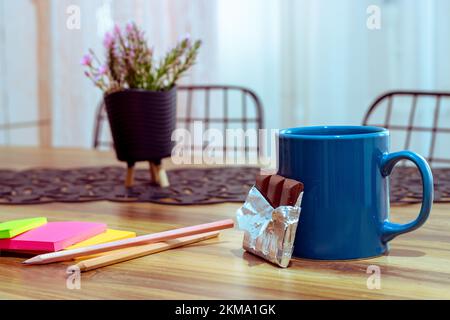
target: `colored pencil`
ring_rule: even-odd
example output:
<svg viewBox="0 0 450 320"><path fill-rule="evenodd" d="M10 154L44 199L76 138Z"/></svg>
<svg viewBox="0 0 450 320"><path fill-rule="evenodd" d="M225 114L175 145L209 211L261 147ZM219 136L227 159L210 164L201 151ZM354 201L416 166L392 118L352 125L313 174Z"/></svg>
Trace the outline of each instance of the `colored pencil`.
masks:
<svg viewBox="0 0 450 320"><path fill-rule="evenodd" d="M178 238L203 233L233 228L234 224L233 219L227 219L209 223L181 228L157 233L140 236L133 238L115 241L86 247L39 255L25 261L23 263L28 265L41 264L46 264L55 262L66 261L82 256L86 256L94 254L119 249L132 246L165 241Z"/></svg>
<svg viewBox="0 0 450 320"><path fill-rule="evenodd" d="M219 231L196 235L188 236L162 242L154 243L126 248L116 250L97 257L85 260L78 263L75 265L83 272L88 271L111 265L152 254L184 246L209 239L219 236Z"/></svg>

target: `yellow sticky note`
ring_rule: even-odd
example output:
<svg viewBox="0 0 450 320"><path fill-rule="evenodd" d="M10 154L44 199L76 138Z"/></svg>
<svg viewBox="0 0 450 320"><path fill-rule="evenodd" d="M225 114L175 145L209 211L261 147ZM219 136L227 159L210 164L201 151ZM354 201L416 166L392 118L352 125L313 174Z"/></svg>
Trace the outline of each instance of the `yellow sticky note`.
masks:
<svg viewBox="0 0 450 320"><path fill-rule="evenodd" d="M136 233L135 232L116 230L111 229L107 229L104 233L99 234L93 237L75 244L71 246L66 248L65 250L74 249L94 245L101 244L114 241L119 240L135 237Z"/></svg>

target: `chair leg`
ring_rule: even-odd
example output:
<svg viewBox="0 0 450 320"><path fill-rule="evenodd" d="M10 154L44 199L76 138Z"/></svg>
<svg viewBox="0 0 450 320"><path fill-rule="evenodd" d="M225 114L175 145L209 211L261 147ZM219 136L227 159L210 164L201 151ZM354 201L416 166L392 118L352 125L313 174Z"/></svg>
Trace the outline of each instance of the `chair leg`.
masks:
<svg viewBox="0 0 450 320"><path fill-rule="evenodd" d="M128 164L126 176L125 185L128 188L133 186L134 182L134 164Z"/></svg>
<svg viewBox="0 0 450 320"><path fill-rule="evenodd" d="M152 162L149 162L150 168L150 172L153 182L159 185L164 188L170 186L166 171L162 168L160 164L156 164Z"/></svg>

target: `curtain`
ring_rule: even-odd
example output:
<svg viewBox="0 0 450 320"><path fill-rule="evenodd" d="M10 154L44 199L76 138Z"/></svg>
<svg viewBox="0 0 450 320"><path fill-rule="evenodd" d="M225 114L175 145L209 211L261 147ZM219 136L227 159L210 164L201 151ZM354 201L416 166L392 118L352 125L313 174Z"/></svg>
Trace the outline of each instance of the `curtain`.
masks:
<svg viewBox="0 0 450 320"><path fill-rule="evenodd" d="M284 126L309 125L360 124L370 104L383 92L396 89L427 90L450 91L450 59L449 54L450 36L450 2L443 0L426 1L414 0L354 1L346 0L342 1L324 0L319 1L291 0L286 4L284 16L286 20L283 31L285 48L290 57L284 65L283 87L281 105L288 109L285 113ZM416 124L431 127L434 109L434 102L423 99L417 103ZM411 149L427 155L430 141L429 133L413 133ZM366 22L369 16L366 10L371 4L380 7L381 28L372 30L367 27ZM394 122L405 124L408 119L409 109L405 107L412 101L395 101L401 106L392 114ZM393 132L392 150L403 149L404 135ZM448 101L442 103L441 121L450 124L450 106ZM444 141L447 137L442 136L440 149L445 148Z"/></svg>
<svg viewBox="0 0 450 320"><path fill-rule="evenodd" d="M54 1L53 9L54 13L53 17L54 43L55 53L53 78L54 82L54 113L53 124L55 133L53 137L55 146L91 146L95 109L101 98L101 93L84 77L79 62L81 56L90 46L97 52L102 52L102 40L104 32L115 23L122 25L132 20L141 25L146 32L148 41L155 47L156 53L160 55L174 45L180 36L190 33L193 38L205 39L205 45L202 49L199 59L200 63L182 80L187 83L202 81L208 82L209 69L213 71L215 64L215 44L214 40L215 32L214 27L215 17L214 3L206 0L196 1L196 5L192 6L188 0L179 1L147 1L139 0L131 1L127 0L113 1L90 0L78 1L81 10L82 18L81 29L77 31L57 28L58 25L64 25L66 16L56 12L64 12L65 8L73 2L72 0Z"/></svg>
<svg viewBox="0 0 450 320"><path fill-rule="evenodd" d="M0 144L38 145L40 141L35 127L1 131L5 124L39 120L39 67L50 73L52 145L68 147L91 147L95 109L102 95L84 76L79 62L82 55L89 48L102 53L102 34L115 23L122 24L133 19L143 27L149 41L161 54L175 43L180 36L189 33L195 38L201 38L204 44L197 64L182 83L243 85L253 90L260 96L265 108L267 129L304 125L329 124L360 124L369 105L383 91L394 89L450 90L450 59L448 55L450 47L450 2L446 0L282 0L38 0L37 2L48 2L50 10L50 50L48 66L39 66L36 53L40 46L36 15L36 0L0 1ZM371 4L380 7L381 29L369 30L366 24L369 15L366 10ZM66 26L68 16L67 8L73 4L80 8L81 20L80 29L69 30ZM425 122L431 120L424 101L423 110L419 111L420 119ZM404 119L404 111L399 111L396 117ZM450 119L450 114L443 112L442 119ZM418 144L419 151L427 146Z"/></svg>
<svg viewBox="0 0 450 320"><path fill-rule="evenodd" d="M182 79L182 83L209 83L211 74L216 73L217 64L216 59L216 2L206 0L196 0L194 5L188 0L163 1L155 0L20 0L13 1L0 0L0 91L0 144L17 145L38 145L39 141L37 123L39 119L39 77L39 69L48 71L51 91L51 107L52 145L66 147L88 147L92 145L95 112L102 95L84 76L80 61L81 57L90 48L94 49L101 57L103 53L102 42L104 33L112 28L115 23L122 25L130 21L136 21L145 30L149 43L155 47L157 54L161 55L176 43L178 39L188 33L194 38L202 39L204 43L199 58L199 63ZM45 66L38 66L37 53L43 48L37 41L39 34L37 24L36 7L46 3L50 11L50 53ZM67 21L71 15L73 5L80 9L80 28L67 28Z"/></svg>

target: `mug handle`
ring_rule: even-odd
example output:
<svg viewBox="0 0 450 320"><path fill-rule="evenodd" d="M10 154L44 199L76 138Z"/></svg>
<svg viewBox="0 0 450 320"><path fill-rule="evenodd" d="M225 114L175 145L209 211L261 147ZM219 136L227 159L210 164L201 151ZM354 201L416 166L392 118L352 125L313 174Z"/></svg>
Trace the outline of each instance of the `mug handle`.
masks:
<svg viewBox="0 0 450 320"><path fill-rule="evenodd" d="M385 243L389 241L401 234L413 231L423 225L426 221L430 213L433 201L434 191L433 178L431 170L427 162L422 156L410 151L402 151L388 154L384 154L381 161L381 174L385 177L389 176L397 162L404 160L410 160L417 166L421 174L423 191L423 199L419 215L415 220L405 224L398 224L392 223L386 219L383 224L382 229L382 239Z"/></svg>

